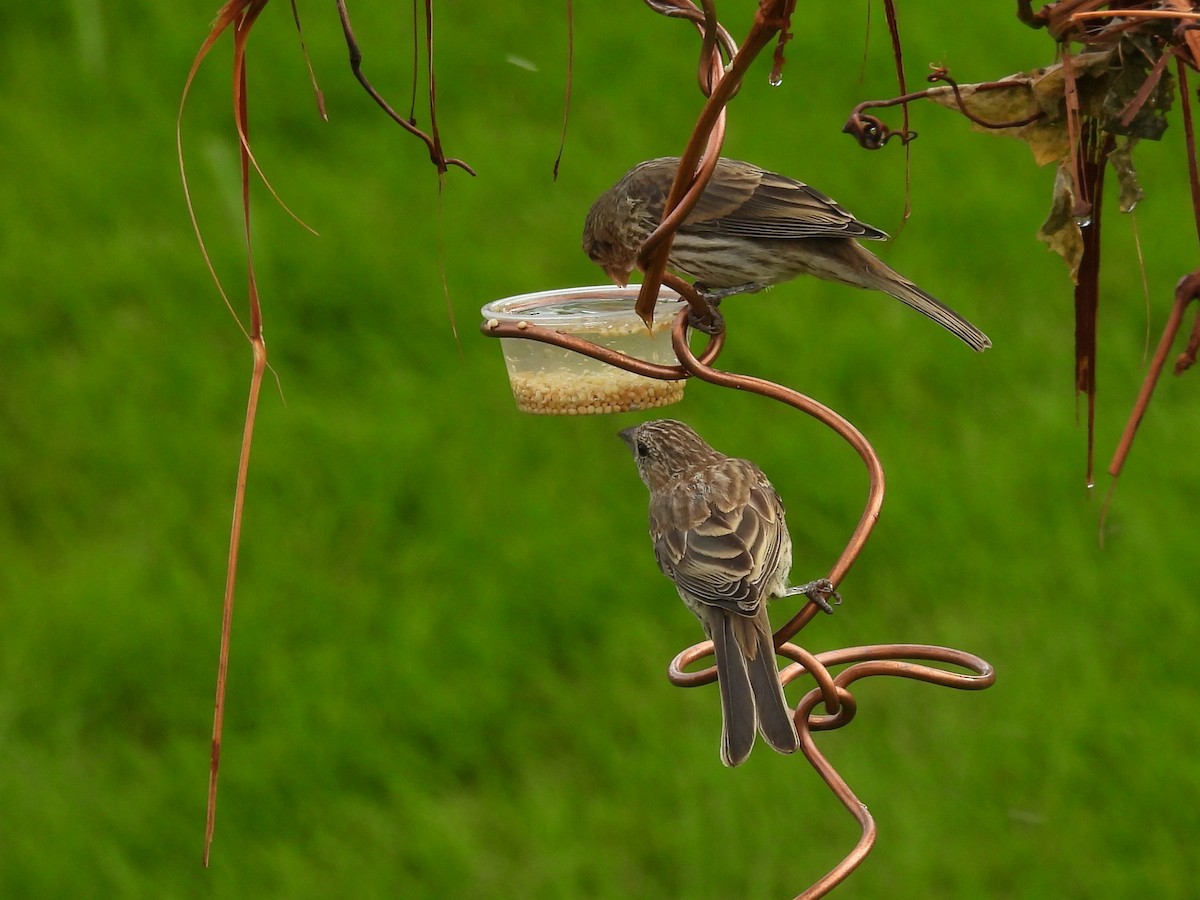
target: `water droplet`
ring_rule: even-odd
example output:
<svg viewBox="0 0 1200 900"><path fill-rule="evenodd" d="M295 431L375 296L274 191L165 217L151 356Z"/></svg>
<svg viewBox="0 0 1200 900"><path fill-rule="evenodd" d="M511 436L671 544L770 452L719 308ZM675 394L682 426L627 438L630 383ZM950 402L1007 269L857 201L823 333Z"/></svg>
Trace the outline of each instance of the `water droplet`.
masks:
<svg viewBox="0 0 1200 900"><path fill-rule="evenodd" d="M774 70L769 76L768 82L770 86L777 87L781 85L783 80L782 73Z"/></svg>
<svg viewBox="0 0 1200 900"><path fill-rule="evenodd" d="M1095 484L1094 480L1089 479L1086 484L1087 491L1091 491L1095 488Z"/></svg>
<svg viewBox="0 0 1200 900"><path fill-rule="evenodd" d="M1134 211L1142 198L1140 195L1129 199L1123 199L1120 204L1120 208L1123 213L1130 213Z"/></svg>
<svg viewBox="0 0 1200 900"><path fill-rule="evenodd" d="M1080 228L1086 228L1092 225L1093 221L1093 216L1089 212L1089 214L1074 217L1075 224Z"/></svg>

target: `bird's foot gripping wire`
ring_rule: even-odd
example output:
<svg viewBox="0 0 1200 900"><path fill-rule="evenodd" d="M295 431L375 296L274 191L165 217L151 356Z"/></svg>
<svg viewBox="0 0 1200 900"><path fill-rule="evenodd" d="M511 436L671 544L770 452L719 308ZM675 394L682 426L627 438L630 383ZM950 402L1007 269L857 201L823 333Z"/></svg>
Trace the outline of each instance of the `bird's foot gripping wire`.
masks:
<svg viewBox="0 0 1200 900"><path fill-rule="evenodd" d="M827 614L833 614L833 608L829 601L831 597L834 601L834 605L841 605L842 597L836 590L832 582L823 578L805 584L787 589L783 596L788 597L803 595L818 606Z"/></svg>
<svg viewBox="0 0 1200 900"><path fill-rule="evenodd" d="M725 329L724 319L718 308L719 299L713 299L701 291L700 296L705 302L706 309L704 313L696 313L694 305L689 313L688 322L689 327L695 330L711 336L721 334Z"/></svg>

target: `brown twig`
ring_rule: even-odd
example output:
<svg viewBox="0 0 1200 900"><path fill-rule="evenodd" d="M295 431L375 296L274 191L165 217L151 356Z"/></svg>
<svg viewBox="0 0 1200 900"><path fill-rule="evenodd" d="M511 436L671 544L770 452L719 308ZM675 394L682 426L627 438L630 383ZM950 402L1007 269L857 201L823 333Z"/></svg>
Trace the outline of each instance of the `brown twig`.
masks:
<svg viewBox="0 0 1200 900"><path fill-rule="evenodd" d="M894 0L884 0L885 17L890 37L898 91L902 95L908 93L907 82L903 62L903 53L897 15ZM904 191L905 201L902 222L906 224L912 213L911 176L911 152L910 141L906 140L901 142L905 150L904 179ZM902 110L902 133L906 135L910 134L910 106L906 102L901 104Z"/></svg>
<svg viewBox="0 0 1200 900"><path fill-rule="evenodd" d="M1086 397L1086 423L1087 443L1085 481L1090 488L1094 482L1095 418L1097 389L1096 372L1098 343L1097 336L1101 252L1102 193L1104 184L1104 169L1115 139L1110 135L1099 135L1096 125L1085 125L1082 145L1075 150L1079 162L1076 189L1076 207L1087 212L1075 213L1084 242L1074 294L1075 308L1075 390Z"/></svg>
<svg viewBox="0 0 1200 900"><path fill-rule="evenodd" d="M1123 110L1118 123L1127 128L1142 110L1147 100L1158 85L1167 65L1175 54L1171 52L1164 52L1158 58L1135 94Z"/></svg>
<svg viewBox="0 0 1200 900"><path fill-rule="evenodd" d="M772 68L768 79L769 83L776 86L781 84L783 69L786 63L785 52L786 45L792 40L793 36L789 29L791 17L794 12L796 0L789 0L783 6L778 27L778 36L772 60ZM885 3L890 4L893 0L885 0Z"/></svg>
<svg viewBox="0 0 1200 900"><path fill-rule="evenodd" d="M879 150L895 136L905 144L915 139L918 134L908 131L907 116L907 104L945 92L948 87L954 97L960 113L969 120L983 128L997 130L1021 127L1044 118L1046 114L1042 110L1020 120L992 122L979 118L967 108L958 83L949 77L948 69L939 66L927 77L926 81L944 83L945 87L937 86L886 100L864 101L853 108L842 132L852 135L864 149ZM905 106L905 122L903 130L897 131L891 129L877 117L863 114L865 109L890 107L900 105ZM1001 80L970 85L973 92L982 92L1013 88L1013 81Z"/></svg>
<svg viewBox="0 0 1200 900"><path fill-rule="evenodd" d="M329 121L323 93L318 84L315 73L303 36L303 31L296 0L291 0L290 4L294 22L300 42L301 52L304 59L314 93L319 116L325 121Z"/></svg>
<svg viewBox="0 0 1200 900"><path fill-rule="evenodd" d="M398 114L375 89L362 71L362 54L353 32L346 5L345 0L337 0L337 7L349 54L351 71L367 93L393 121L426 144L431 160L440 174L446 172L450 166L457 166L472 175L476 174L472 167L460 159L444 156L436 121L436 92L433 65L433 25L431 0L426 0L426 46L428 61L430 115L431 121L430 133L426 133L411 121Z"/></svg>
<svg viewBox="0 0 1200 900"><path fill-rule="evenodd" d="M182 141L182 114L191 85L200 65L221 35L230 28L233 33L233 81L232 88L235 128L238 135L243 217L243 235L247 264L249 327L240 326L252 349L252 370L238 463L222 609L222 619L215 696L202 863L208 867L214 834L232 622L246 487L256 414L263 376L268 367L262 313L253 264L250 210L250 174L253 169L261 174L250 148L246 80L246 45L251 29L268 0L229 0L220 10L209 34L195 57L184 86L177 122L177 151L189 214L205 262L227 307L234 312L205 247L188 188Z"/></svg>
<svg viewBox="0 0 1200 900"><path fill-rule="evenodd" d="M1197 163L1197 150L1188 81L1187 70L1181 58L1177 60L1178 91L1181 104L1189 178L1195 228L1198 241L1200 241L1200 170Z"/></svg>
<svg viewBox="0 0 1200 900"><path fill-rule="evenodd" d="M1035 28L1045 27L1057 43L1081 42L1092 47L1111 45L1129 31L1156 20L1175 20L1182 23L1196 21L1200 16L1188 0L1164 0L1160 2L1129 2L1115 3L1108 0L1060 0L1046 4L1035 14L1029 0L1018 0L1018 18ZM1200 48L1200 43L1185 37L1195 60Z"/></svg>
<svg viewBox="0 0 1200 900"><path fill-rule="evenodd" d="M1107 470L1114 480L1110 487L1102 516L1102 524L1115 490L1116 479L1120 476L1181 325L1186 308L1191 302L1200 300L1200 269L1181 279L1176 288L1172 307L1158 344ZM1194 221L1197 236L1200 240L1200 172L1197 167L1195 134L1185 60L1177 53L1176 64ZM1176 360L1174 372L1177 376L1193 365L1200 350L1200 316L1198 316L1185 350Z"/></svg>
<svg viewBox="0 0 1200 900"><path fill-rule="evenodd" d="M1176 32L1176 40L1181 41L1181 46L1185 44L1188 51L1187 63L1193 67L1200 66L1200 29L1193 23L1180 26ZM1192 6L1189 0L1165 0L1172 8L1185 12L1191 10Z"/></svg>
<svg viewBox="0 0 1200 900"><path fill-rule="evenodd" d="M1087 20L1105 18L1129 18L1145 20L1157 18L1169 19L1200 20L1200 14L1193 12L1162 10L1115 9L1109 10L1076 12L1069 19L1071 23Z"/></svg>
<svg viewBox="0 0 1200 900"><path fill-rule="evenodd" d="M1108 468L1109 475L1119 477L1126 461L1141 421L1147 409L1158 381L1181 325L1186 308L1191 302L1200 301L1200 270L1182 278L1176 288L1174 302L1159 342L1128 420ZM1196 347L1192 345L1200 342L1194 330L1187 352L1181 355L1176 365L1176 374L1190 366L1195 360Z"/></svg>
<svg viewBox="0 0 1200 900"><path fill-rule="evenodd" d="M565 82L565 92L558 150L552 169L552 181L557 179L565 148L573 89L574 57L574 23L573 0L566 0L567 54L567 68Z"/></svg>

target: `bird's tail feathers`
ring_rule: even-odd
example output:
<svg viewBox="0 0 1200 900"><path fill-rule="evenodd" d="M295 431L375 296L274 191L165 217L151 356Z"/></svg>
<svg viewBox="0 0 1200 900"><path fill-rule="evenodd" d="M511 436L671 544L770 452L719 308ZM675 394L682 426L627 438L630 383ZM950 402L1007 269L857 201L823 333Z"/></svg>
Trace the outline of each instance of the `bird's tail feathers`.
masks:
<svg viewBox="0 0 1200 900"><path fill-rule="evenodd" d="M835 267L829 267L817 274L837 280L886 293L936 322L958 337L975 351L983 351L992 346L990 339L979 329L959 314L897 272L855 240L833 247L827 247L827 254L839 264Z"/></svg>
<svg viewBox="0 0 1200 900"><path fill-rule="evenodd" d="M792 754L800 745L791 710L787 704L775 661L775 650L770 632L768 628L758 630L758 651L754 659L747 662L748 675L754 696L758 727L767 743L779 753Z"/></svg>
<svg viewBox="0 0 1200 900"><path fill-rule="evenodd" d="M894 277L881 279L878 288L936 322L959 338L975 351L984 351L992 346L990 339L978 328L962 316L947 306L892 270L887 271Z"/></svg>
<svg viewBox="0 0 1200 900"><path fill-rule="evenodd" d="M741 764L750 754L756 736L756 716L754 694L746 660L734 633L733 615L720 610L713 610L710 614L711 626L710 631L714 647L722 709L721 759L724 765L731 767Z"/></svg>

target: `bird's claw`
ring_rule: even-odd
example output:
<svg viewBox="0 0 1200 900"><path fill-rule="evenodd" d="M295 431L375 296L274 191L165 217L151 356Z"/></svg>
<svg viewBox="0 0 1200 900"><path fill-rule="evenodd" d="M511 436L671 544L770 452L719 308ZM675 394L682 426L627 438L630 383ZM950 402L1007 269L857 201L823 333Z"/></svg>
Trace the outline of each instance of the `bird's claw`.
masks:
<svg viewBox="0 0 1200 900"><path fill-rule="evenodd" d="M788 597L800 595L804 595L827 614L833 614L833 607L828 600L833 597L834 605L842 604L842 598L829 579L823 578L812 581L801 586L789 588L784 595Z"/></svg>
<svg viewBox="0 0 1200 900"><path fill-rule="evenodd" d="M688 323L690 328L708 335L713 336L720 334L725 330L724 318L718 309L716 304L705 297L707 308L706 312L699 314L693 309L689 314Z"/></svg>

